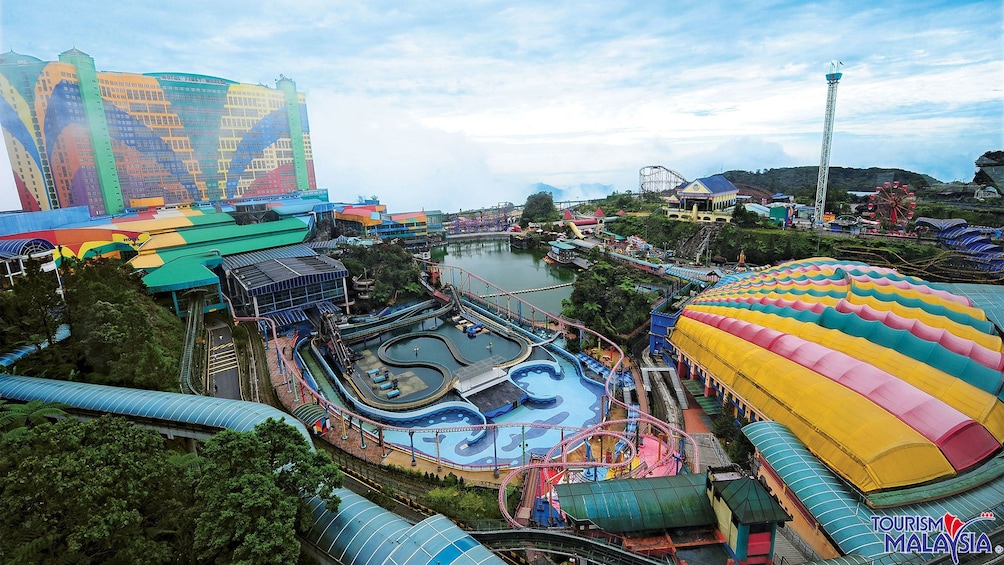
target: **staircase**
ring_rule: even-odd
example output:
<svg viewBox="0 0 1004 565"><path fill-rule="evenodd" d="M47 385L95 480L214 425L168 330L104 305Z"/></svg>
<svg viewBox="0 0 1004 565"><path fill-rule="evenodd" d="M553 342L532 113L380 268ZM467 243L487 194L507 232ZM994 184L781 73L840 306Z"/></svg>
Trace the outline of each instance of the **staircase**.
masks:
<svg viewBox="0 0 1004 565"><path fill-rule="evenodd" d="M721 233L724 225L719 223L706 223L701 225L700 229L691 237L680 245L676 252L677 257L689 259L695 259L699 253L705 252Z"/></svg>

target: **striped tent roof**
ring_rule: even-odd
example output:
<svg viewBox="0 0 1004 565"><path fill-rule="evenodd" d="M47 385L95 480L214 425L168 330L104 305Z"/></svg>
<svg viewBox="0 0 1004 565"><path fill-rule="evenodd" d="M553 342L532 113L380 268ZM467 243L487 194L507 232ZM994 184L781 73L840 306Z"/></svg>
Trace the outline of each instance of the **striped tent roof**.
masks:
<svg viewBox="0 0 1004 565"><path fill-rule="evenodd" d="M977 467L999 451L1004 440L1004 349L993 323L968 299L890 269L828 259L815 259L790 263L729 278L697 297L684 310L670 339L675 346L747 401L761 417L784 424L828 467L863 492L876 492L949 478Z"/></svg>

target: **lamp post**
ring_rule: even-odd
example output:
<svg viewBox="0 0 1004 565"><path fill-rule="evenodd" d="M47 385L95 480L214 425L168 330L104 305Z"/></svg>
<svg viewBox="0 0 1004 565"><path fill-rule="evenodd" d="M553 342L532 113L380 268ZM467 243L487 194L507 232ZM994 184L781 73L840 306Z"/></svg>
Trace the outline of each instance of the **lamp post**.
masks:
<svg viewBox="0 0 1004 565"><path fill-rule="evenodd" d="M440 435L437 430L435 435L436 441L437 470L438 473L442 471L441 459L440 446Z"/></svg>
<svg viewBox="0 0 1004 565"><path fill-rule="evenodd" d="M499 470L497 450L497 434L498 428L493 426L493 456L494 468L493 472L494 478L498 478L500 473Z"/></svg>
<svg viewBox="0 0 1004 565"><path fill-rule="evenodd" d="M522 466L526 466L526 450L527 444L525 438L525 426L521 426L521 437L522 459Z"/></svg>
<svg viewBox="0 0 1004 565"><path fill-rule="evenodd" d="M415 454L414 441L413 437L414 435L414 431L409 431L410 446L411 452L411 466L416 466L417 464Z"/></svg>

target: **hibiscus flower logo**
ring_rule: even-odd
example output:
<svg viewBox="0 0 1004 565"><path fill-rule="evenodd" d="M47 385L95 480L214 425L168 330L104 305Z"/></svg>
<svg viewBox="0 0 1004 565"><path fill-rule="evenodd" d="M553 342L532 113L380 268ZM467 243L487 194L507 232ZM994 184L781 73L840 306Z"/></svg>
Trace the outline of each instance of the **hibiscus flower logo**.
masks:
<svg viewBox="0 0 1004 565"><path fill-rule="evenodd" d="M959 556L960 535L972 524L979 521L994 520L996 516L991 512L983 512L979 515L965 522L961 520L956 516L947 511L942 518L945 532L950 539L950 550L953 563L959 564Z"/></svg>
<svg viewBox="0 0 1004 565"><path fill-rule="evenodd" d="M967 525L953 514L946 512L943 519L945 530L953 540L957 538L957 533Z"/></svg>

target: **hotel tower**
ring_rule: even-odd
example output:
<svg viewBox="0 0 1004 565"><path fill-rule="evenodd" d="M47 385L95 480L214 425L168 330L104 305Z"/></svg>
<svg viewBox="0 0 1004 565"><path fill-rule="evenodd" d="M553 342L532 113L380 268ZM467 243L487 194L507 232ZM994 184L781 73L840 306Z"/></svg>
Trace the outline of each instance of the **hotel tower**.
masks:
<svg viewBox="0 0 1004 565"><path fill-rule="evenodd" d="M92 215L116 214L132 208L289 193L316 189L305 99L293 81L280 75L275 88L240 83L216 77L183 73L143 73L97 72L93 58L82 51L71 49L50 62L12 52L0 55L0 120L23 211L35 211L86 205Z"/></svg>

